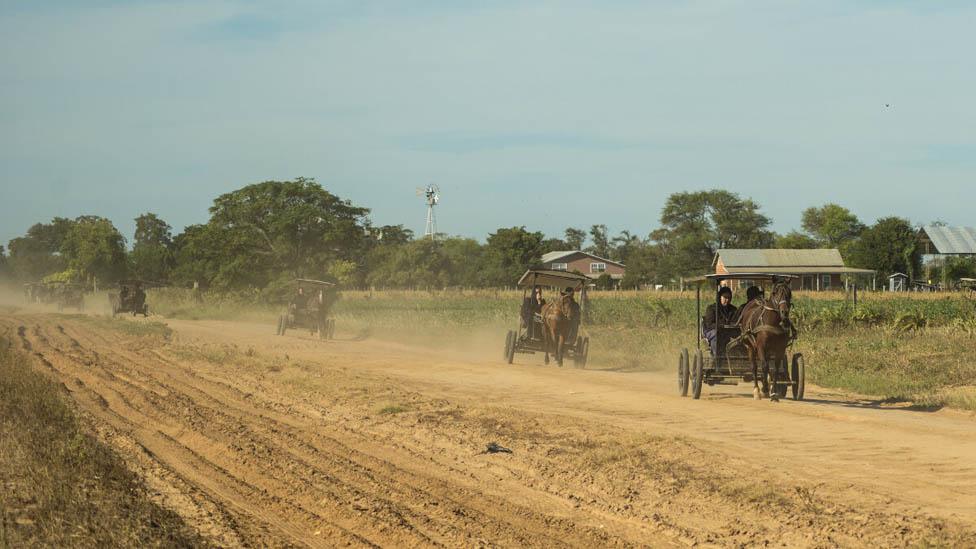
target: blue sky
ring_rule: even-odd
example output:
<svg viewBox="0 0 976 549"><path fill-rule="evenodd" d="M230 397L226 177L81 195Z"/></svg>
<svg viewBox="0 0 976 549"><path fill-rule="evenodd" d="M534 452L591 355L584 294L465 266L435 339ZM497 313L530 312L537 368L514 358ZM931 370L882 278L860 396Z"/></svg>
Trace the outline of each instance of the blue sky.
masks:
<svg viewBox="0 0 976 549"><path fill-rule="evenodd" d="M142 2L3 2L0 7L0 244L53 216L105 215L131 239L134 216L152 210L176 227L205 221L213 197L252 182L312 176L334 193L372 209L372 221L423 230L424 206L413 190L432 181L444 191L437 217L441 231L481 238L497 227L521 225L556 236L566 227L600 223L644 235L654 228L668 193L722 187L758 201L779 232L798 227L801 209L831 201L848 206L867 223L887 215L976 226L970 196L976 177L976 5L966 2L829 1L493 2L474 7L461 2Z"/></svg>

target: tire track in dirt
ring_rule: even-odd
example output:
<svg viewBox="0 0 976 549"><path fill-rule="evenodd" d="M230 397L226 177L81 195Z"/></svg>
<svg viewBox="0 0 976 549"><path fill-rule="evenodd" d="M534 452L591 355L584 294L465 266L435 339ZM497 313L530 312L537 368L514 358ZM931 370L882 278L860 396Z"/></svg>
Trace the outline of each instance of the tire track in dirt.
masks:
<svg viewBox="0 0 976 549"><path fill-rule="evenodd" d="M26 315L0 321L5 331L17 335L68 389L102 435L145 475L169 505L222 545L404 545L609 546L694 544L727 546L769 543L794 546L853 545L903 545L922 540L976 543L972 530L919 512L895 511L874 495L845 499L864 486L794 477L784 451L769 458L770 475L754 461L764 443L797 442L794 437L737 423L708 424L723 415L717 404L674 401L628 406L621 378L577 371L572 382L524 369L444 362L431 354L374 344L324 345L298 339L253 337L248 330L226 330L225 343L243 339L259 352L213 363L186 337L141 338L60 317ZM721 453L708 452L685 440L644 435L649 424L675 433L691 421L699 420L702 440L721 441ZM838 463L857 468L891 446L874 439L812 471L828 475ZM964 491L972 471L926 454L920 461L943 483L956 478ZM487 436L512 441L515 455L488 457L473 451ZM728 395L715 397L738 420L759 414L756 407ZM829 453L864 437L850 425L829 441ZM376 415L376 400L408 403L409 413ZM825 451L823 438L791 445L793 453ZM282 382L290 373L310 389L299 391ZM799 424L824 420L808 414L798 417ZM898 451L910 456L916 448L907 444Z"/></svg>

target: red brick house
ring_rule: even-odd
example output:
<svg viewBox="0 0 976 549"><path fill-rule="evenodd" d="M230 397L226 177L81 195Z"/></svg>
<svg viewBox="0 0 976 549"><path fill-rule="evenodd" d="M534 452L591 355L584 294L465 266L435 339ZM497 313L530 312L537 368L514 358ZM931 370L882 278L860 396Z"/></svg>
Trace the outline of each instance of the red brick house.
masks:
<svg viewBox="0 0 976 549"><path fill-rule="evenodd" d="M846 267L838 249L719 249L712 260L715 274L756 273L771 273L788 274L798 276L792 283L792 289L818 290L845 289L845 281L855 277L873 282L874 270ZM731 281L743 287L752 285L751 280Z"/></svg>
<svg viewBox="0 0 976 549"><path fill-rule="evenodd" d="M624 278L625 267L622 263L607 259L582 251L554 251L542 255L543 268L557 270L582 273L589 278L595 280L605 273L609 274L612 279L618 284Z"/></svg>

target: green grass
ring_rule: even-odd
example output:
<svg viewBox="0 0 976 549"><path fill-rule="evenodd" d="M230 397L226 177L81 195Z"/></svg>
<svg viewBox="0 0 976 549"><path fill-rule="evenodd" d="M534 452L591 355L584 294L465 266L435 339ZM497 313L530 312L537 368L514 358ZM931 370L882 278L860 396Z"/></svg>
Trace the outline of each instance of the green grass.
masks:
<svg viewBox="0 0 976 549"><path fill-rule="evenodd" d="M74 321L86 324L101 329L111 330L134 336L154 336L167 338L171 336L172 330L164 322L156 321L131 321L121 318L115 318L99 316L79 315L68 315Z"/></svg>
<svg viewBox="0 0 976 549"><path fill-rule="evenodd" d="M143 484L112 451L88 434L62 395L60 387L33 369L25 356L15 351L8 340L0 339L0 547L206 547L205 542L173 513L151 502Z"/></svg>

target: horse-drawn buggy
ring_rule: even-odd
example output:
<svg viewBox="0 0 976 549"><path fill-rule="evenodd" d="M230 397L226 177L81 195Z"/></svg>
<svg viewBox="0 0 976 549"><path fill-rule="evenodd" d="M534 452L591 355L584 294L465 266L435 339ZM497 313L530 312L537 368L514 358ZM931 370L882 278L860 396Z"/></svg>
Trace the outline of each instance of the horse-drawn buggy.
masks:
<svg viewBox="0 0 976 549"><path fill-rule="evenodd" d="M58 311L62 311L68 308L73 308L78 310L79 312L84 310L84 300L85 286L77 283L63 283L57 285L54 291L56 296Z"/></svg>
<svg viewBox="0 0 976 549"><path fill-rule="evenodd" d="M53 284L42 282L32 282L24 285L24 295L26 303L46 304L50 303L55 299L54 286Z"/></svg>
<svg viewBox="0 0 976 549"><path fill-rule="evenodd" d="M108 296L113 317L121 313L141 314L145 317L148 317L149 307L146 300L145 288L149 285L145 281L134 279L127 279L118 281L119 287L119 292L110 292Z"/></svg>
<svg viewBox="0 0 976 549"><path fill-rule="evenodd" d="M517 287L523 290L522 306L520 311L518 328L507 332L503 358L512 365L515 354L545 353L545 363L549 364L549 354L553 354L558 365L562 366L563 358L568 356L578 368L585 367L588 357L589 337L580 331L581 311L573 296L583 293L589 280L585 275L553 270L529 270L518 281ZM543 289L554 289L553 296L547 301L543 296Z"/></svg>
<svg viewBox="0 0 976 549"><path fill-rule="evenodd" d="M329 313L337 298L335 284L323 281L307 279L296 279L294 283L296 287L296 292L290 301L286 312L279 317L277 328L277 335L284 335L287 329L302 328L308 330L320 339L333 339L335 330L335 320L328 317Z"/></svg>
<svg viewBox="0 0 976 549"><path fill-rule="evenodd" d="M803 400L805 384L805 366L803 354L790 352L798 331L788 316L792 306L791 275L764 273L707 274L692 281L698 283L696 291L697 311L696 349L692 358L687 348L680 352L678 370L678 385L680 396L688 396L689 389L694 400L700 398L703 385L736 385L740 382L753 382L755 399L768 395L772 401L785 397L789 388L795 400ZM747 301L737 309L731 307L733 283L740 288L747 287ZM705 293L714 305L707 307L703 317L702 304L703 284L710 289L713 284L716 291Z"/></svg>

